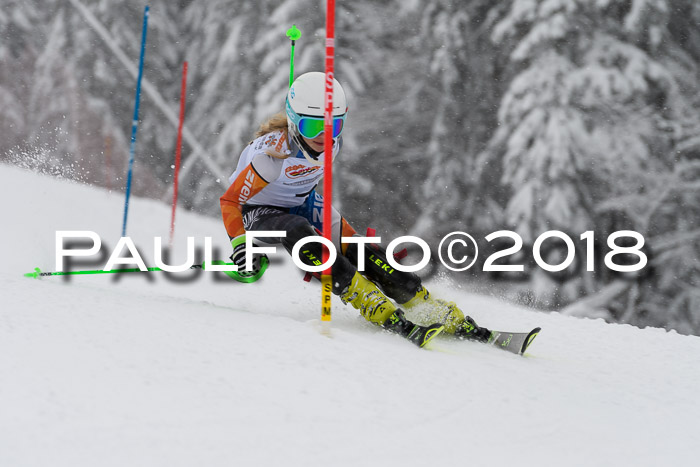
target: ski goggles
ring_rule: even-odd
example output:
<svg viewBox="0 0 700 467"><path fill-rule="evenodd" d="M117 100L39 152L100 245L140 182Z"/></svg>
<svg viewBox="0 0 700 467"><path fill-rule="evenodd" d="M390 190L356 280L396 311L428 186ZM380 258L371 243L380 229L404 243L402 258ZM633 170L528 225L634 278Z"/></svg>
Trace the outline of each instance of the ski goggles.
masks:
<svg viewBox="0 0 700 467"><path fill-rule="evenodd" d="M325 122L324 118L304 116L301 116L297 124L297 128L302 136L308 139L313 139L325 131ZM333 138L339 137L344 127L345 115L344 115L333 118Z"/></svg>
<svg viewBox="0 0 700 467"><path fill-rule="evenodd" d="M316 117L297 114L295 112L291 112L293 121L302 137L309 139L313 139L325 131L325 121L323 117ZM335 116L333 119L333 138L337 138L342 132L347 113L340 116Z"/></svg>

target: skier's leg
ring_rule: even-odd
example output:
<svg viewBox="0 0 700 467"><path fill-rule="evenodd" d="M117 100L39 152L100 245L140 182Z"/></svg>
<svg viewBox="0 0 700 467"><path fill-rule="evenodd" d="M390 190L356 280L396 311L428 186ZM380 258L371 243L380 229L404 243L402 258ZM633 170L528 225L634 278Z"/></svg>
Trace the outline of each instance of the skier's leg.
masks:
<svg viewBox="0 0 700 467"><path fill-rule="evenodd" d="M349 303L354 307L359 310L365 319L371 322L382 325L388 320L391 315L397 311L397 307L372 283L359 274L347 258L339 254L331 268L331 272L333 281L332 288L333 293L340 296L345 303ZM311 236L318 236L317 231L307 222L298 222L287 232L287 236L282 243L286 250L291 254L294 245L302 239ZM299 251L299 258L305 264L312 266L316 265L322 257L323 247L320 242L309 242Z"/></svg>
<svg viewBox="0 0 700 467"><path fill-rule="evenodd" d="M365 246L364 251L365 261L365 270L362 274L378 285L384 293L406 309L420 309L425 316L427 322L444 324L447 332L463 337L486 340L491 333L488 329L478 327L472 318L464 316L455 303L432 298L427 290L422 286L420 278L416 275L391 268L387 261L385 250L380 246ZM332 239L337 251L341 252L350 262L356 270L358 264L358 245L341 243L341 237L357 236L355 229L345 220L335 208L331 207L332 211ZM323 197L313 189L303 205L293 210L295 214L305 217L312 226L320 231L322 226Z"/></svg>
<svg viewBox="0 0 700 467"><path fill-rule="evenodd" d="M360 274L345 256L339 254L331 268L333 293L340 296L341 300L359 310L364 318L389 330L405 337L417 345L422 347L444 329L441 325L418 326L406 319L403 310L399 309L375 284ZM294 246L301 239L310 236L319 236L314 228L308 223L298 225L289 230L283 242L285 249L291 253ZM315 265L322 256L322 245L318 242L309 242L300 251L300 260L308 265Z"/></svg>
<svg viewBox="0 0 700 467"><path fill-rule="evenodd" d="M291 213L281 208L264 206L249 207L245 206L243 215L244 227L248 230L284 231L286 235L280 238L258 238L261 242L271 244L281 244L291 254L294 246L298 241L306 237L318 235L314 228L304 216ZM350 285L356 269L344 256L339 255L331 269L334 280L333 292L338 295ZM316 265L315 261L320 261L322 257L322 245L318 242L309 242L300 253L300 260L306 264L312 266Z"/></svg>
<svg viewBox="0 0 700 467"><path fill-rule="evenodd" d="M487 341L492 333L487 328L479 327L471 317L465 316L455 303L433 297L423 285L421 279L416 274L397 270L391 267L388 262L385 249L378 245L368 245L364 247L365 267L364 273L369 279L378 284L387 295L397 301L400 306L408 311L414 311L424 316L427 321L445 324L445 331L459 337L483 341ZM355 267L358 263L358 246L351 243L346 252L346 256Z"/></svg>
<svg viewBox="0 0 700 467"><path fill-rule="evenodd" d="M367 245L364 250L365 262L365 269L362 273L379 286L390 297L400 304L407 303L417 295L422 288L420 278L414 274L402 272L389 267L384 250L380 247L376 249ZM332 239L337 251L346 257L356 269L358 265L358 244L341 243L341 238L357 236L355 229L345 220L335 208L331 206L332 214ZM294 209L293 213L305 217L313 227L321 231L322 223L323 197L313 189L303 205Z"/></svg>
<svg viewBox="0 0 700 467"><path fill-rule="evenodd" d="M415 325L406 319L402 311L378 289L376 285L361 275L345 256L339 254L331 268L333 280L332 289L333 293L340 296L344 303L349 303L355 308L369 321L408 338L421 347L440 331L433 327L428 329ZM285 238L260 238L264 243L281 243L290 254L295 244L300 240L309 236L318 236L317 232L305 218L274 207L256 207L244 209L244 223L246 230L271 230L286 231ZM313 267L322 257L322 245L318 242L308 242L299 252L300 261Z"/></svg>

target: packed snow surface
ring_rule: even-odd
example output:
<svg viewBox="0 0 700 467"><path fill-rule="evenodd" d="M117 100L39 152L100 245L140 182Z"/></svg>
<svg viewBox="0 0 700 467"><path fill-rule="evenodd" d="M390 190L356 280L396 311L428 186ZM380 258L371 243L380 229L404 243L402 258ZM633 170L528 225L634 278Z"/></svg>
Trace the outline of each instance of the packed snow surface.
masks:
<svg viewBox="0 0 700 467"><path fill-rule="evenodd" d="M414 465L629 466L696 465L700 454L700 339L657 329L643 329L522 309L493 298L466 293L453 284L435 282L428 285L435 295L454 300L481 324L500 330L525 331L540 325L543 330L524 358L484 345L441 338L422 350L365 322L355 310L334 301L331 336L324 335L319 326L320 296L317 284L307 284L281 251L261 282L241 285L215 273L182 273L179 284L162 272L30 279L22 276L36 268L55 271L55 231L93 231L100 235L106 256L115 248L121 232L124 196L0 165L2 209L0 288L0 466L185 466L282 465L305 466ZM131 199L127 232L148 265L154 264L153 237L169 238L170 207L152 200ZM187 236L200 248L209 235L223 258L228 255L227 238L220 221L178 210L173 264L183 263ZM107 256L88 264L82 269L101 269Z"/></svg>

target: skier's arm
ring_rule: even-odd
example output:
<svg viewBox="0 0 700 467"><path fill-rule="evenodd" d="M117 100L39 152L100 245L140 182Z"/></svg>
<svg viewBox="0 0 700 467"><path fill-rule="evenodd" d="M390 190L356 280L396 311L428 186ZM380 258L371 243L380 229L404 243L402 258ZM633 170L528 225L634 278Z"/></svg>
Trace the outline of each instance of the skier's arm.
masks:
<svg viewBox="0 0 700 467"><path fill-rule="evenodd" d="M225 193L220 199L220 203L223 220L226 230L230 238L233 239L245 233L242 217L242 206L251 198L261 191L268 183L255 169L251 163L239 174Z"/></svg>

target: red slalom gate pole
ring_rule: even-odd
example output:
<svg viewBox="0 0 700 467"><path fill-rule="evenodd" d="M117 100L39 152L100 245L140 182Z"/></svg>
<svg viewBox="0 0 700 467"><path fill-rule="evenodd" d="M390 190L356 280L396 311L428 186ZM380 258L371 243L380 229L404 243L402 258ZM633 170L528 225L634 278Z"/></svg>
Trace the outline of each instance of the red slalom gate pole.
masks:
<svg viewBox="0 0 700 467"><path fill-rule="evenodd" d="M109 135L105 137L105 152L106 174L106 187L109 192L113 191L112 190L111 175L112 177L111 171L112 173L111 163L112 141Z"/></svg>
<svg viewBox="0 0 700 467"><path fill-rule="evenodd" d="M335 21L335 0L327 0L326 25L325 85L324 138L324 171L323 196L324 200L323 207L323 236L332 243L332 222L331 215L333 186L332 182L333 144L333 96ZM331 319L331 303L332 281L331 270L329 266L322 274L322 313L321 317L322 325L329 326ZM329 260L329 253L324 247L322 260L324 264Z"/></svg>
<svg viewBox="0 0 700 467"><path fill-rule="evenodd" d="M178 193L179 175L181 160L182 134L184 121L186 97L186 83L188 63L185 61L183 64L183 68L181 89L179 122L176 146L174 177L173 196L172 210L170 230L170 245L172 248L174 234L175 218Z"/></svg>

